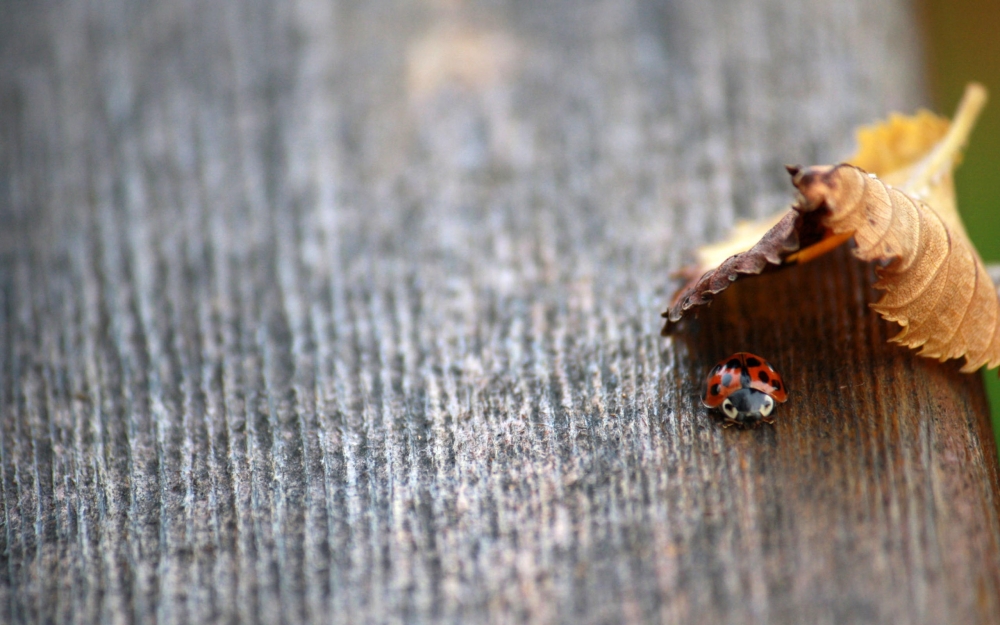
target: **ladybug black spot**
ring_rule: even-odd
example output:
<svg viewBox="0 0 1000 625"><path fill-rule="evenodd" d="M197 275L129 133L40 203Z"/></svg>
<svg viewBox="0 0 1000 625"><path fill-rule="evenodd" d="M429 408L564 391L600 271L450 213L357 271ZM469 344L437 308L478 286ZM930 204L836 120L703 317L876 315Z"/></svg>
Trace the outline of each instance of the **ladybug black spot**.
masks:
<svg viewBox="0 0 1000 625"><path fill-rule="evenodd" d="M758 376L759 380L764 383L768 383L770 380L770 378L767 372L763 370L759 371Z"/></svg>
<svg viewBox="0 0 1000 625"><path fill-rule="evenodd" d="M756 358L752 357L748 357L746 360L746 365L751 368L760 366L762 364L760 360Z"/></svg>
<svg viewBox="0 0 1000 625"><path fill-rule="evenodd" d="M781 389L781 384L779 380L775 379L771 381L771 385L774 389L779 390Z"/></svg>
<svg viewBox="0 0 1000 625"><path fill-rule="evenodd" d="M727 373L722 376L721 382L723 386L727 387L731 384L733 377L730 373Z"/></svg>
<svg viewBox="0 0 1000 625"><path fill-rule="evenodd" d="M716 384L711 387L710 392L713 395L718 395L720 391L720 385Z"/></svg>
<svg viewBox="0 0 1000 625"><path fill-rule="evenodd" d="M737 358L733 358L726 363L726 367L730 369L737 369L741 368L741 363Z"/></svg>

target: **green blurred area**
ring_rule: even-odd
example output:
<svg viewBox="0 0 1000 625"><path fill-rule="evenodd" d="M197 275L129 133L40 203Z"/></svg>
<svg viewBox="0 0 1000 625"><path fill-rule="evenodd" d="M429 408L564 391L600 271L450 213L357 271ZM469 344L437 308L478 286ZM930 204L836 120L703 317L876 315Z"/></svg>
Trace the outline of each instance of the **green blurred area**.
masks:
<svg viewBox="0 0 1000 625"><path fill-rule="evenodd" d="M924 0L921 5L931 92L937 113L951 116L967 82L975 81L985 85L990 94L990 100L979 121L968 145L963 162L956 172L956 185L959 208L971 237L986 262L1000 262L1000 0ZM995 436L1000 432L1000 379L994 370L984 372L990 402Z"/></svg>

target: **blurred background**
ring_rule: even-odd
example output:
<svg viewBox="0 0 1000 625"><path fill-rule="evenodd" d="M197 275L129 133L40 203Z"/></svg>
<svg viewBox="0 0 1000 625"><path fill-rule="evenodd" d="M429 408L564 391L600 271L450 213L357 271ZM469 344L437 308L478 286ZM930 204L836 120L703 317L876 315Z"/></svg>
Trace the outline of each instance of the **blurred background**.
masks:
<svg viewBox="0 0 1000 625"><path fill-rule="evenodd" d="M949 117L954 110L966 84L977 80L988 88L991 98L978 123L963 161L956 174L958 203L970 235L986 262L1000 262L1000 35L1000 0L924 0L921 9L927 44L930 86L936 112ZM984 373L991 404L994 431L1000 446L1000 379L995 369Z"/></svg>

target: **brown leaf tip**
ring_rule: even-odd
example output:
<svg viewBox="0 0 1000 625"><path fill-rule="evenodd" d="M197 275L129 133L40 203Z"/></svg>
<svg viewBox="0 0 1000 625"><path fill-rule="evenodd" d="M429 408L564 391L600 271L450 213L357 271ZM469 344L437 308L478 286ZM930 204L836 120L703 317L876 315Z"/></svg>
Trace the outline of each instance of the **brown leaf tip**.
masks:
<svg viewBox="0 0 1000 625"><path fill-rule="evenodd" d="M805 168L797 167L787 168L792 177L792 183L800 193L804 202L797 203L799 209L806 212L814 210L820 206L836 185L835 171L843 165L839 164L832 166L814 166Z"/></svg>

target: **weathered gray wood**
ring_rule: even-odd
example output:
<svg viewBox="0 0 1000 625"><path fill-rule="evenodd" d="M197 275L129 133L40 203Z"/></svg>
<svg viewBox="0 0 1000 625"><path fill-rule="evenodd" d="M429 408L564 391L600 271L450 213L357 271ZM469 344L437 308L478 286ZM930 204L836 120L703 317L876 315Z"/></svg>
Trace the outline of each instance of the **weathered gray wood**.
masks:
<svg viewBox="0 0 1000 625"><path fill-rule="evenodd" d="M850 151L853 125L921 104L920 49L906 2L757 0L484 2L95 2L4 3L0 27L0 622L452 622L987 623L1000 611L996 460L980 380L884 344L891 330L868 311L870 275L844 254L729 291L684 341L660 339L658 318L685 254L740 219L766 214L790 200L784 162L830 162ZM697 403L704 369L731 349L759 350L782 369L793 392L774 428L725 432Z"/></svg>

